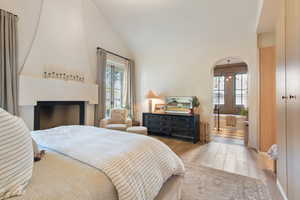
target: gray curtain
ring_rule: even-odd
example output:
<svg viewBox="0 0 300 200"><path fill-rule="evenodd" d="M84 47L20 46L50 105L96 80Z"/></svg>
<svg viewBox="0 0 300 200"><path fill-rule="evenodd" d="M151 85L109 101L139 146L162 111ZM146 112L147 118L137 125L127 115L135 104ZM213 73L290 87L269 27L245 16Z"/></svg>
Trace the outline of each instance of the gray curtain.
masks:
<svg viewBox="0 0 300 200"><path fill-rule="evenodd" d="M18 22L17 16L5 11L0 9L0 106L9 112L15 115L19 115L18 102L18 66L17 62L18 58L17 49L17 20Z"/></svg>
<svg viewBox="0 0 300 200"><path fill-rule="evenodd" d="M94 125L96 126L100 126L100 122L104 117L105 119L105 115L106 105L105 107L106 101L106 66L107 54L105 50L101 49L97 49L97 83L99 87L98 90L98 103L99 104L95 105L95 117Z"/></svg>
<svg viewBox="0 0 300 200"><path fill-rule="evenodd" d="M135 65L134 61L130 60L129 59L129 63L128 70L129 68L128 77L128 96L127 94L128 100L129 108L129 113L133 121L137 119L136 102L136 92L135 75Z"/></svg>

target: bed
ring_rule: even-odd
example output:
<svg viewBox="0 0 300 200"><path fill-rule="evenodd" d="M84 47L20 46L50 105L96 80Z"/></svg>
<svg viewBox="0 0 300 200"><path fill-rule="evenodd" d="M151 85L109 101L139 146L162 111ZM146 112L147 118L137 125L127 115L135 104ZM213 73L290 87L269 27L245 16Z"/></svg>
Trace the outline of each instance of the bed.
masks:
<svg viewBox="0 0 300 200"><path fill-rule="evenodd" d="M47 151L45 157L39 162L34 163L33 177L26 192L23 196L11 198L13 200L103 200L139 199L172 200L179 200L181 195L181 186L184 174L184 167L181 161L166 145L155 139L146 136L86 126L68 126L42 131L33 132L33 137L41 147ZM129 195L132 190L133 192L134 197ZM156 186L159 186L159 190L155 191ZM142 167L136 167L137 164ZM153 173L157 170L158 173Z"/></svg>

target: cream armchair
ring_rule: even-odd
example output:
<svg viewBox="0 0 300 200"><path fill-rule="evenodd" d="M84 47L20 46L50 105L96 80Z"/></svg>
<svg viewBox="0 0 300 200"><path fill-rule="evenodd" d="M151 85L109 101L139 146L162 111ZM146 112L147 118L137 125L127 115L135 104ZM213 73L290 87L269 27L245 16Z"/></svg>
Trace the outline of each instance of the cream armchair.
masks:
<svg viewBox="0 0 300 200"><path fill-rule="evenodd" d="M131 127L132 125L132 120L128 118L128 111L125 109L112 109L111 112L111 116L110 118L106 118L102 120L101 119L100 126L102 128L112 129L115 130L126 131L128 127Z"/></svg>

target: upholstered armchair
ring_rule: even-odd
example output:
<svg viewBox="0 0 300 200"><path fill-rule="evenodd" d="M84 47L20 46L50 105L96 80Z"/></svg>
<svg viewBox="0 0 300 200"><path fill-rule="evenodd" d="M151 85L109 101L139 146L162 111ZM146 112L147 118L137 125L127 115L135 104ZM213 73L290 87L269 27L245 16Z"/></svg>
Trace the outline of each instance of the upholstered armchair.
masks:
<svg viewBox="0 0 300 200"><path fill-rule="evenodd" d="M127 128L132 126L132 120L128 118L128 111L125 109L112 109L110 118L106 118L102 120L101 119L100 126L102 128L112 129L115 130L126 131Z"/></svg>

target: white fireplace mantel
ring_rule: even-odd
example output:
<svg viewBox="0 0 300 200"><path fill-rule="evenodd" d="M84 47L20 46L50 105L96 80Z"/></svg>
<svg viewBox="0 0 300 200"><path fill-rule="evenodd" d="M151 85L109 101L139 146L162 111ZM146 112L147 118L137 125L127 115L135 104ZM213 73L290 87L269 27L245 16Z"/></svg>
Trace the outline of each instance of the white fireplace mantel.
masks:
<svg viewBox="0 0 300 200"><path fill-rule="evenodd" d="M72 81L68 81L52 79L45 79L28 76L22 75L21 74L19 82L19 105L22 106L36 105L38 101L84 101L89 103L87 104L98 104L98 85Z"/></svg>

